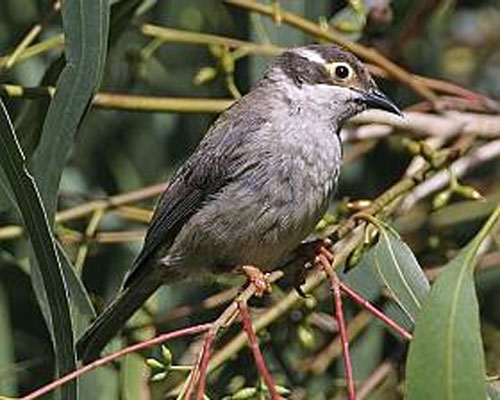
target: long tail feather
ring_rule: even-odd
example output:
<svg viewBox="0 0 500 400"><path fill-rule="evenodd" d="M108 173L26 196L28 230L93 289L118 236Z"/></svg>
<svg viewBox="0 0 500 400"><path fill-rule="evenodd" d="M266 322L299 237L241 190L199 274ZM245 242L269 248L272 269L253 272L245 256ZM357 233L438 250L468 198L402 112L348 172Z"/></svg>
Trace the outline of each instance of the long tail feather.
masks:
<svg viewBox="0 0 500 400"><path fill-rule="evenodd" d="M119 331L125 323L158 288L162 283L161 277L153 271L142 276L135 280L127 287L121 291L118 296L95 320L87 329L77 342L76 347L78 357L86 364L98 358L102 350L107 344Z"/></svg>

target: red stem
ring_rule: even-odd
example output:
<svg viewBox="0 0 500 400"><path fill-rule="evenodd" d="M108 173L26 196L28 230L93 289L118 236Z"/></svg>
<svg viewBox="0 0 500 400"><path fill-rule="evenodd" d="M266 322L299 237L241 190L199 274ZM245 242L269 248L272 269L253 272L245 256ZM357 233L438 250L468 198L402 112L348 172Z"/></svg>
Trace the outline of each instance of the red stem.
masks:
<svg viewBox="0 0 500 400"><path fill-rule="evenodd" d="M84 366L44 386L21 398L21 400L32 400L52 391L66 383L98 367L108 363L127 354L149 347L156 345L175 338L196 334L208 330L213 324L207 323L163 334L149 340L127 347Z"/></svg>
<svg viewBox="0 0 500 400"><path fill-rule="evenodd" d="M339 281L339 285L341 290L349 296L357 303L371 313L389 327L401 335L404 339L408 340L412 340L412 335L397 323L375 307L368 301L356 292L343 283Z"/></svg>
<svg viewBox="0 0 500 400"><path fill-rule="evenodd" d="M282 397L278 393L273 379L266 366L265 361L259 347L256 335L252 325L251 320L246 303L242 301L238 301L238 306L240 314L242 318L243 327L247 335L252 353L254 357L256 365L270 393L272 400L282 400Z"/></svg>
<svg viewBox="0 0 500 400"><path fill-rule="evenodd" d="M333 271L328 274L330 281L334 297L335 311L335 317L337 321L339 329L340 339L342 346L343 356L345 368L347 385L348 397L349 400L356 400L356 396L353 371L349 351L349 340L347 334L344 317L343 315L342 302L340 286L340 282L336 273Z"/></svg>
<svg viewBox="0 0 500 400"><path fill-rule="evenodd" d="M203 400L205 390L206 382L207 370L210 358L212 344L215 338L214 332L209 331L205 339L204 344L202 351L202 355L200 363L199 371L198 388L196 396L196 400ZM189 396L185 399L189 400Z"/></svg>

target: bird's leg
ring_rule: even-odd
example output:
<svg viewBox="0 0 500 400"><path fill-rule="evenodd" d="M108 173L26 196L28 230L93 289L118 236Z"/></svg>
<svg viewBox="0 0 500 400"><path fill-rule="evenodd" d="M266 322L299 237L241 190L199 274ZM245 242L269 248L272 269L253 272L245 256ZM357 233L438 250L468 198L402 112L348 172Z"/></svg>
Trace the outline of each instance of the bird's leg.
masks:
<svg viewBox="0 0 500 400"><path fill-rule="evenodd" d="M330 262L333 261L334 256L328 248L330 248L332 243L328 238L324 239L319 239L312 241L302 243L297 250L298 256L300 259L305 260L303 268L298 269L295 278L295 289L301 297L306 297L306 296L301 287L305 282L305 278L308 271L316 265L321 266L320 259L321 258Z"/></svg>
<svg viewBox="0 0 500 400"><path fill-rule="evenodd" d="M269 280L269 273L263 273L259 268L250 265L246 265L241 267L242 272L246 275L249 281L255 286L256 290L255 296L262 297L264 293L272 291Z"/></svg>

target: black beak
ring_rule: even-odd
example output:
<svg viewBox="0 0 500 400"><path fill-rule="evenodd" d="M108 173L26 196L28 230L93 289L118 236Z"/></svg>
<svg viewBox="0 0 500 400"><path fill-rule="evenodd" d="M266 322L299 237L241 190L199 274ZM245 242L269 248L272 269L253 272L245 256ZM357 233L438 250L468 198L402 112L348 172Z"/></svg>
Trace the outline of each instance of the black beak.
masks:
<svg viewBox="0 0 500 400"><path fill-rule="evenodd" d="M374 89L367 92L363 92L361 101L369 108L374 108L383 110L402 116L402 114L399 108L383 93L376 89Z"/></svg>

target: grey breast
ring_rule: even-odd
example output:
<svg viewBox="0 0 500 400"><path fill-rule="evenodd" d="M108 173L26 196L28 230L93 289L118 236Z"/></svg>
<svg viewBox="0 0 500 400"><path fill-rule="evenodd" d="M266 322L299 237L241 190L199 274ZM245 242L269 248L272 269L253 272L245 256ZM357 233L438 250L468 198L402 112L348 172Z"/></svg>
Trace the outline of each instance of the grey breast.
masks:
<svg viewBox="0 0 500 400"><path fill-rule="evenodd" d="M256 89L223 115L216 123L206 140L217 142L217 149L213 153L222 160L220 167L226 170L226 183L204 203L198 212L189 219L177 236L164 261L172 267L208 269L220 272L222 267L251 264L264 269L273 267L278 259L292 250L306 236L310 233L325 211L336 184L339 170L341 153L339 139L330 120L306 115L286 108L283 97L279 94L263 94Z"/></svg>

